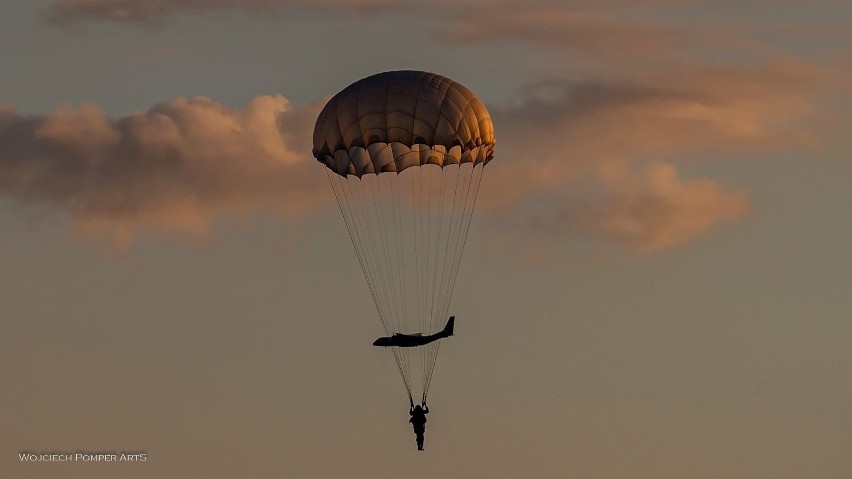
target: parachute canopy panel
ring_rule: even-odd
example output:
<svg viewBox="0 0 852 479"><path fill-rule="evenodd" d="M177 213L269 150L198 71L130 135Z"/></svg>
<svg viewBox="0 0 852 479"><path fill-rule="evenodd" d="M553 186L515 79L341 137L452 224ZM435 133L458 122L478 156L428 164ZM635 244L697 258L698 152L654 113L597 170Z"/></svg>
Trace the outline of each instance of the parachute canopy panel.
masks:
<svg viewBox="0 0 852 479"><path fill-rule="evenodd" d="M457 82L437 74L419 71L391 71L377 74L355 82L337 94L325 105L316 122L313 137L313 154L316 159L341 176L401 172L409 167L430 164L441 166L469 163L484 164L491 160L495 143L493 124L486 108L473 92Z"/></svg>

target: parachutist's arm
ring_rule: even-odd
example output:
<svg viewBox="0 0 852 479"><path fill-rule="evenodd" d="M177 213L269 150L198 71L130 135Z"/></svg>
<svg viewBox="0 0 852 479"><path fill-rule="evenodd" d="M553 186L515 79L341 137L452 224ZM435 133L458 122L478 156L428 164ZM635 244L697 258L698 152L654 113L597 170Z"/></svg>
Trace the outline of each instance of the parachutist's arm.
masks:
<svg viewBox="0 0 852 479"><path fill-rule="evenodd" d="M428 406L424 405L426 404L424 402L423 407L424 414L428 414L429 413L429 409Z"/></svg>

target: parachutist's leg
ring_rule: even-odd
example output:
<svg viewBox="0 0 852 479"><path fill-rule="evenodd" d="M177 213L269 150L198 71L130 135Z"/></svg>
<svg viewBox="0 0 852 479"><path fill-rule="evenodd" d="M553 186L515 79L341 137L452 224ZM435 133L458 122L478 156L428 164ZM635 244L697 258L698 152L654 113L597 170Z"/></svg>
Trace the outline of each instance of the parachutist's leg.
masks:
<svg viewBox="0 0 852 479"><path fill-rule="evenodd" d="M425 432L425 429L422 425L415 428L416 440L418 448L418 450L423 450L424 436Z"/></svg>

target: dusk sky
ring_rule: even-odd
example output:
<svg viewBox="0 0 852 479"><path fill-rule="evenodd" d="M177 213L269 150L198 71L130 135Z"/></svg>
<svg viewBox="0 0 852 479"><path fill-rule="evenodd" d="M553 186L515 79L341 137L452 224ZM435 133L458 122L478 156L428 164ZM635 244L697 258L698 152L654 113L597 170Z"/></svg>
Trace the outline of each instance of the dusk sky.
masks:
<svg viewBox="0 0 852 479"><path fill-rule="evenodd" d="M249 478L378 477L650 479L843 479L852 477L852 6L848 1L565 0L561 1L333 0L3 0L0 17L0 476L19 478ZM477 94L494 118L495 158L488 163L449 312L456 316L456 335L443 343L430 390L425 452L417 452L408 418L408 400L391 354L370 344L384 333L322 165L311 155L314 121L328 98L355 81L378 72L408 69L434 72L456 80ZM146 452L145 463L25 463L18 457L21 452Z"/></svg>

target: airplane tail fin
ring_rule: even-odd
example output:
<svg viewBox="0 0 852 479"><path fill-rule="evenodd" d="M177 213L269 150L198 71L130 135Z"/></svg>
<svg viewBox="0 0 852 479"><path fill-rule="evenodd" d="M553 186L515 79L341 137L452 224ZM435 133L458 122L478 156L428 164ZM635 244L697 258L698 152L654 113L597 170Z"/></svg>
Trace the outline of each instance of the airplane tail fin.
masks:
<svg viewBox="0 0 852 479"><path fill-rule="evenodd" d="M454 316L451 316L448 320L444 329L441 334L445 337L448 337L453 335L454 325Z"/></svg>

